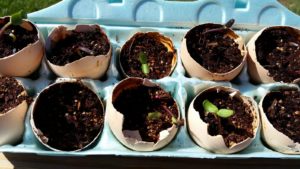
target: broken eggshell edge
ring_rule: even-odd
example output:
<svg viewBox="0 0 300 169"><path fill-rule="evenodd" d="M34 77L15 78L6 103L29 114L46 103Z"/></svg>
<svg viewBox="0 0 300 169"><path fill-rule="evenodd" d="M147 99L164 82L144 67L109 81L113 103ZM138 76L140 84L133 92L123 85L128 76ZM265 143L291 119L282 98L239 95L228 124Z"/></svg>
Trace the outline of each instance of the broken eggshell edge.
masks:
<svg viewBox="0 0 300 169"><path fill-rule="evenodd" d="M184 37L181 43L181 57L183 65L188 74L192 77L196 77L204 80L223 81L229 81L236 77L242 70L246 62L247 53L245 45L241 36L237 35L233 30L229 29L228 28L229 33L227 33L238 45L238 47L240 50L243 57L242 62L235 68L225 73L217 73L211 72L206 69L200 64L193 59L189 53L187 47L186 38ZM210 27L210 26L215 24L210 23L201 25L202 26ZM192 28L193 29L196 27Z"/></svg>
<svg viewBox="0 0 300 169"><path fill-rule="evenodd" d="M0 114L0 145L9 144L13 144L20 140L22 137L25 127L25 116L27 112L28 106L28 104L26 100L25 100L20 103L20 104L3 114ZM22 86L24 90L21 94L22 95L27 96L27 92L22 84L19 80L16 81Z"/></svg>
<svg viewBox="0 0 300 169"><path fill-rule="evenodd" d="M250 78L256 82L261 83L272 83L277 82L272 78L274 77L269 76L268 70L263 67L258 61L257 59L255 42L264 31L268 29L286 29L293 32L293 34L297 35L299 36L298 40L300 37L300 30L297 29L293 27L287 26L273 26L271 27L266 27L261 30L254 35L249 41L247 44L248 55L247 64L248 68L247 70L250 77ZM296 78L295 82L297 80Z"/></svg>
<svg viewBox="0 0 300 169"><path fill-rule="evenodd" d="M270 90L267 94L262 97L259 103L259 108L261 117L262 127L262 137L265 142L266 143L273 149L279 152L286 154L300 154L300 143L295 142L286 135L276 129L268 119L264 111L263 107L263 103L265 98L270 92L278 90L279 89L273 88L275 89L270 89ZM279 88L294 88L298 89L299 92L299 87L288 85L284 85Z"/></svg>
<svg viewBox="0 0 300 169"><path fill-rule="evenodd" d="M157 150L162 148L172 141L176 134L179 129L174 124L169 128L160 132L159 135L160 135L159 139L156 143L152 142L142 141L141 137L138 130L123 130L123 126L124 116L123 114L116 110L112 102L113 98L118 97L122 90L123 90L135 87L138 85L142 84L149 87L154 86L159 86L152 82L147 79L133 77L125 79L118 83L114 88L112 95L108 98L107 105L106 113L108 120L109 125L111 130L117 139L124 145L130 149L137 151L152 151ZM178 121L180 118L180 112L177 104L175 100L174 100L177 106L178 114Z"/></svg>
<svg viewBox="0 0 300 169"><path fill-rule="evenodd" d="M52 63L47 59L46 59L49 66L52 71L57 75L61 77L69 78L89 78L96 79L102 77L106 72L110 64L112 53L112 48L111 43L110 46L109 51L104 55L90 56L86 56L70 63L68 63L62 66L56 65ZM53 29L49 35L46 44L46 48L47 54L51 52L53 44L57 43L60 40L64 39L68 35L68 31L75 30L79 32L88 32L93 30L98 27L101 31L101 32L107 39L109 44L108 36L105 33L100 27L99 25L76 25L75 28L71 26L66 27L64 26L59 26Z"/></svg>
<svg viewBox="0 0 300 169"><path fill-rule="evenodd" d="M104 105L101 99L95 91L97 91L97 90L92 84L92 80L85 79L81 80L70 78L58 78L54 83L50 85L45 88L39 93L38 94L33 104L30 114L30 122L33 133L39 142L43 145L51 150L56 151L63 151L50 146L47 143L48 138L43 135L42 131L35 126L34 117L33 119L33 114L35 110L36 103L39 98L39 95L53 86L60 83L82 83L82 85L86 87L92 91L98 98L98 99L100 102L103 114L103 120L105 116ZM91 142L82 148L81 149L73 150L74 152L81 151L87 148L95 142L98 138L102 132L104 125L105 122L104 122L99 132Z"/></svg>
<svg viewBox="0 0 300 169"><path fill-rule="evenodd" d="M258 130L260 121L259 116L257 103L253 99L249 97L243 96L241 94L238 90L228 87L220 86L211 87L201 92L194 98L189 107L187 115L187 120L188 130L190 135L197 144L202 147L212 152L216 153L225 154L229 154L238 152L248 147L255 138ZM222 135L211 136L208 132L208 123L205 123L201 118L199 112L195 110L194 106L194 102L198 96L208 90L221 90L226 91L232 93L236 92L236 94L240 96L243 101L249 106L252 112L253 116L253 122L252 122L254 137L252 138L248 138L239 143L235 143L229 147L226 146Z"/></svg>
<svg viewBox="0 0 300 169"><path fill-rule="evenodd" d="M44 53L44 40L41 33L37 27L28 20L23 20L22 24L20 26L28 30L33 29L33 28L37 30L38 38L34 43L29 44L25 47L19 51L13 54L0 59L0 74L2 75L23 77L32 74L39 66L42 60ZM5 18L0 18L0 19L4 19Z"/></svg>
<svg viewBox="0 0 300 169"><path fill-rule="evenodd" d="M120 60L121 60L121 55L122 51L126 45L128 43L133 40L135 40L135 37L141 34L149 34L154 37L158 37L158 38L163 45L167 48L169 52L174 52L174 53L171 65L171 69L167 76L170 76L174 70L176 66L177 62L177 51L175 49L174 45L172 41L169 37L163 35L157 32L137 32L127 41L125 43L122 47L119 55L118 60L120 68L122 75L122 76L127 78L130 77L124 70Z"/></svg>

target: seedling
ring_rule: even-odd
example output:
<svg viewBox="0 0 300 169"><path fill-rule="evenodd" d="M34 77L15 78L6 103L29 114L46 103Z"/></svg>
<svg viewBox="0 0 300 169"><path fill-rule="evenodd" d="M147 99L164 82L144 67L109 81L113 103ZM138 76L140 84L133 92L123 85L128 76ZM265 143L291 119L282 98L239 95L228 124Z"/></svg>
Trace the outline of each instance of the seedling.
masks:
<svg viewBox="0 0 300 169"><path fill-rule="evenodd" d="M24 13L23 10L21 10L11 15L9 22L8 22L1 28L0 33L0 37L4 34L5 30L11 25L20 25L22 22L22 20L27 18L27 14ZM12 32L9 33L9 35L12 39L13 42L15 42L17 38L14 34L13 30Z"/></svg>
<svg viewBox="0 0 300 169"><path fill-rule="evenodd" d="M231 28L235 21L234 19L231 19L221 27L212 29L210 29L204 32L203 34L205 34L213 32L220 32L225 31L229 28Z"/></svg>
<svg viewBox="0 0 300 169"><path fill-rule="evenodd" d="M208 100L207 99L203 101L202 104L203 107L205 112L208 113L213 113L222 118L228 118L234 114L234 111L230 109L217 109L219 108Z"/></svg>
<svg viewBox="0 0 300 169"><path fill-rule="evenodd" d="M148 75L150 71L149 66L147 62L147 57L145 53L144 52L140 52L139 55L139 60L141 64L141 69L143 73L147 76Z"/></svg>
<svg viewBox="0 0 300 169"><path fill-rule="evenodd" d="M160 112L154 111L156 112L149 112L147 116L148 119L153 120L158 120L161 116L162 114Z"/></svg>

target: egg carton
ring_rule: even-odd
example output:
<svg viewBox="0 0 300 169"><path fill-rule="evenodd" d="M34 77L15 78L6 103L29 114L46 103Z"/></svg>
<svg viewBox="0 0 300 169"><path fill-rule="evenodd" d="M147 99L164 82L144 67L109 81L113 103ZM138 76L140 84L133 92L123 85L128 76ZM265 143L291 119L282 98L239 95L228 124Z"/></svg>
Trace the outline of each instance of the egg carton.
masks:
<svg viewBox="0 0 300 169"><path fill-rule="evenodd" d="M245 67L239 76L230 82L222 82L206 81L195 78L187 77L185 70L181 62L180 55L180 43L186 32L193 26L206 22L223 23L232 18L236 19L236 23L233 27L237 34L241 35L246 42L261 28L268 25L288 25L300 27L299 16L292 13L275 0L225 0L203 0L183 2L160 0L64 0L59 3L43 10L29 14L29 19L36 23L45 39L52 29L59 25L92 24L99 24L106 33L110 40L113 49L112 60L105 77L97 80L83 79L92 85L105 103L112 92L114 85L124 78L121 76L118 64L118 55L123 44L136 32L145 32L152 31L159 32L171 38L176 48L178 55L177 64L173 73L168 77L154 81L161 85L166 91L170 92L177 102L180 108L181 116L185 119L187 110L189 105L198 92L208 87L220 85L233 87L239 90L245 95L254 98L257 102L267 92L269 88L281 84L263 84L257 85L251 83ZM123 146L114 136L110 130L106 116L104 127L100 138L89 148L79 152L60 152L52 151L44 147L35 137L30 127L29 117L32 106L29 107L25 122L25 130L22 141L15 145L4 145L0 147L0 152L23 153L33 153L41 155L56 156L112 155L119 156L148 157L171 157L194 158L205 158L209 159L220 158L278 158L299 159L300 155L287 155L276 152L272 150L262 142L259 132L256 138L249 147L238 153L228 155L212 153L198 146L191 138L188 133L186 125L181 127L176 137L173 141L161 150L150 152L139 152L130 150ZM30 76L25 78L19 78L24 84L30 95L36 96L41 90L59 78L51 72L47 65L44 57L40 68Z"/></svg>

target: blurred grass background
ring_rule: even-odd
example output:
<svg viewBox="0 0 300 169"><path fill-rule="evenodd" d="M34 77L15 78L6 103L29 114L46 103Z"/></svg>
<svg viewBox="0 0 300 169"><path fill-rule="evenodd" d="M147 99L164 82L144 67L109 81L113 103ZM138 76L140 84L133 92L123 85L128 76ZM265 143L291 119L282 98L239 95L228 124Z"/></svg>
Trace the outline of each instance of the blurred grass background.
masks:
<svg viewBox="0 0 300 169"><path fill-rule="evenodd" d="M56 3L60 1L61 0L0 0L0 16L4 16L12 14L22 9L26 12L28 13L42 9ZM300 0L277 0L286 6L291 10L299 15L300 15ZM183 1L192 1L190 0L180 0Z"/></svg>

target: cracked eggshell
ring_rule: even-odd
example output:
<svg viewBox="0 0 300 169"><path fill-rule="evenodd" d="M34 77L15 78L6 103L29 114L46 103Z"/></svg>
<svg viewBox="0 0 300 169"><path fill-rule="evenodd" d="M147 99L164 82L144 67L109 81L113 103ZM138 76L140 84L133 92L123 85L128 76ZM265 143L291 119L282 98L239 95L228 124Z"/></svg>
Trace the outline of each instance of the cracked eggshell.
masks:
<svg viewBox="0 0 300 169"><path fill-rule="evenodd" d="M272 29L285 29L294 34L300 37L300 30L297 29L292 27L286 26L274 26L272 27L268 27L264 28L258 32L251 38L247 44L248 56L247 62L248 64L248 73L253 81L260 83L272 83L276 82L272 77L268 75L268 70L263 67L257 60L256 47L255 45L256 41L265 30Z"/></svg>
<svg viewBox="0 0 300 169"><path fill-rule="evenodd" d="M187 48L186 37L186 35L183 39L181 43L181 56L182 62L188 74L192 77L196 77L204 80L223 81L229 81L236 77L242 70L246 62L247 52L242 37L236 34L233 30L229 29L228 30L227 35L231 38L238 44L238 48L239 48L243 57L243 59L241 63L235 68L228 72L224 73L215 73L211 72L206 69L200 64L193 59L189 53ZM212 27L213 25L217 25L219 24L206 23L208 24L199 25L191 29L197 29L203 27Z"/></svg>
<svg viewBox="0 0 300 169"><path fill-rule="evenodd" d="M123 130L123 124L124 118L123 114L117 111L114 106L112 102L119 96L122 90L127 90L135 87L141 84L151 87L152 86L156 86L158 85L146 79L131 77L133 78L128 78L121 81L114 89L112 94L109 98L107 102L107 116L109 124L111 130L115 136L122 144L131 149L137 151L153 151L162 148L172 141L176 134L179 129L174 125L166 130L164 130L159 133L160 137L157 143L144 141L142 140L138 130L133 131L127 130ZM178 119L180 119L180 112L177 106L178 114Z"/></svg>
<svg viewBox="0 0 300 169"><path fill-rule="evenodd" d="M31 22L27 20L23 20L23 21L20 26L28 30L36 29L38 33L37 32L38 39L37 41L31 44L29 44L25 47L19 51L13 54L0 59L0 73L1 75L12 76L16 76L23 77L32 74L39 66L42 60L44 53L44 41L42 35L35 25L31 23ZM4 20L6 18L0 18L0 20Z"/></svg>
<svg viewBox="0 0 300 169"><path fill-rule="evenodd" d="M70 78L58 78L55 83L52 84L43 89L38 95L33 103L33 105L30 114L30 124L34 135L40 143L51 150L56 151L63 151L58 149L57 149L47 144L48 138L44 136L41 130L36 127L33 116L35 109L37 100L38 100L40 95L47 90L53 86L60 83L78 83L79 81L79 80ZM84 86L88 88L97 95L98 98L100 102L102 108L102 112L105 113L104 109L104 105L100 97L94 92L98 89L95 89L92 85L89 80L80 80L80 81ZM103 124L102 128L92 141L81 149L73 150L75 152L80 151L85 149L94 143L98 138L102 132L104 124ZM103 116L105 115L104 113Z"/></svg>
<svg viewBox="0 0 300 169"><path fill-rule="evenodd" d="M266 95L262 97L259 104L259 108L261 117L262 127L262 137L265 142L273 149L279 152L286 154L300 154L300 143L296 142L295 142L286 135L276 129L271 123L268 119L263 108L263 103L265 98L269 93L266 94ZM294 88L296 87L292 87L286 86L283 88ZM300 90L299 87L298 90Z"/></svg>
<svg viewBox="0 0 300 169"><path fill-rule="evenodd" d="M174 52L174 54L171 65L172 65L171 68L170 73L169 71L168 76L170 76L174 70L176 66L177 62L177 53L172 41L169 37L163 35L157 32L148 32L144 33L140 32L137 32L122 46L121 51L120 53L118 62L119 62L121 72L124 77L130 77L124 70L121 63L120 59L121 57L122 51L126 50L125 49L129 44L130 43L135 40L136 37L141 35L142 34L147 34L152 37L159 40L168 50L169 51Z"/></svg>
<svg viewBox="0 0 300 169"><path fill-rule="evenodd" d="M25 127L24 122L25 124L25 117L28 107L27 101L25 100L22 102L14 108L10 110L3 114L0 114L0 145L8 144L12 144L15 143L22 138L22 137ZM27 92L24 88L24 92L21 93L22 95L27 96ZM19 85L23 86L21 82L17 80L19 84Z"/></svg>
<svg viewBox="0 0 300 169"><path fill-rule="evenodd" d="M227 154L238 152L244 149L249 146L251 142L255 139L259 125L259 117L257 105L255 101L251 98L244 96L242 96L240 92L237 90L232 88L220 86L215 86L217 87L211 87L201 92L194 98L189 107L187 115L187 120L188 128L190 135L197 144L202 147L214 153ZM243 100L246 105L250 106L254 119L252 125L253 125L254 137L252 138L248 138L240 143L234 144L230 147L226 146L223 138L222 135L211 136L208 132L208 124L203 121L200 116L199 112L195 110L194 106L194 102L198 96L199 96L206 91L210 91L208 90L221 90L226 91L230 93L235 93L235 95L237 95Z"/></svg>
<svg viewBox="0 0 300 169"><path fill-rule="evenodd" d="M86 56L80 59L64 65L62 66L56 65L52 63L47 59L47 62L51 70L58 76L68 78L66 77L77 78L91 78L96 79L102 77L106 72L109 66L111 58L112 53L112 49L111 44L108 53L104 55L90 56ZM72 30L74 28L72 27L59 26L55 28L54 28L50 34L47 40L46 44L46 48L47 54L52 52L51 51L54 44L55 45L58 41L63 39L68 35L68 31ZM74 29L75 30L79 32L86 32L91 31L97 28L99 28L108 41L109 44L109 42L108 38L99 25L76 25Z"/></svg>

